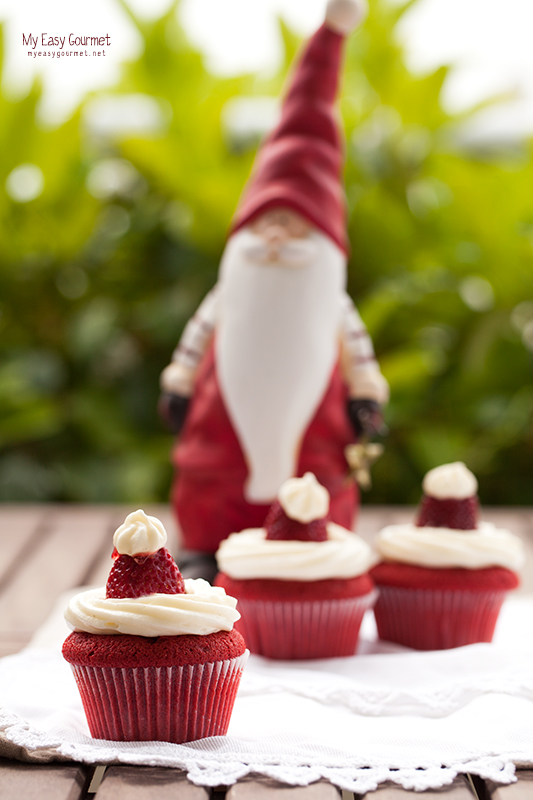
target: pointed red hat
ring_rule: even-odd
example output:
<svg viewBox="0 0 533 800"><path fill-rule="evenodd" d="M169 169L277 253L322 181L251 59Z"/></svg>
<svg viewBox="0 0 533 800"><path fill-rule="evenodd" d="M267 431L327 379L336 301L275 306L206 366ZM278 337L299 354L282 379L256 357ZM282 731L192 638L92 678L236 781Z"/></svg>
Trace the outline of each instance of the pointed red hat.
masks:
<svg viewBox="0 0 533 800"><path fill-rule="evenodd" d="M266 140L258 154L251 177L245 189L232 224L231 233L236 231L270 208L285 207L293 209L326 234L345 252L349 250L345 218L345 197L341 174L344 160L344 149L335 106L342 58L342 47L345 36L364 18L365 8L361 0L329 0L325 21L308 43L295 70L283 104L280 122Z"/></svg>

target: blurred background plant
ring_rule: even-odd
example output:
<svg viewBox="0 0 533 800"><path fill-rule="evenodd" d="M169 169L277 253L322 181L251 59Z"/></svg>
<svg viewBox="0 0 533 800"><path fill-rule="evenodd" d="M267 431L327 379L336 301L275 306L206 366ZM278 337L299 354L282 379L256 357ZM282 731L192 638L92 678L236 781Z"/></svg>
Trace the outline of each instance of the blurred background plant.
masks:
<svg viewBox="0 0 533 800"><path fill-rule="evenodd" d="M278 75L268 78L250 74L230 79L212 76L179 27L174 8L157 21L144 22L127 9L145 42L140 59L126 65L115 90L91 93L70 120L52 130L40 127L36 117L40 85L22 100L0 99L0 499L4 501L105 501L137 503L166 500L169 491L171 438L156 417L159 373L168 362L184 324L215 280L227 227L251 167L258 142L275 120L278 96L299 40L281 23L286 56ZM409 73L393 31L404 10L381 0L373 0L369 20L349 45L341 106L347 137L346 179L352 252L348 286L373 337L382 368L391 385L386 453L374 468L374 487L365 502L416 503L424 471L444 461L464 460L478 475L483 503L533 504L533 160L529 141L504 148L473 144L460 134L469 115L447 115L438 102L447 69L419 78Z"/></svg>

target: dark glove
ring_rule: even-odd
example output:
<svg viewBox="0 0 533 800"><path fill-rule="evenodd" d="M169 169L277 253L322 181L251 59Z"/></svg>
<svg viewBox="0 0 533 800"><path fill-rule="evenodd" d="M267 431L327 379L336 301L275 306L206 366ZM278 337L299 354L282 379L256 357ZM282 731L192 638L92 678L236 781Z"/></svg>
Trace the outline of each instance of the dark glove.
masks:
<svg viewBox="0 0 533 800"><path fill-rule="evenodd" d="M364 436L370 439L377 435L386 435L388 429L384 423L382 410L379 403L370 399L349 399L347 402L347 412L354 430L358 438Z"/></svg>
<svg viewBox="0 0 533 800"><path fill-rule="evenodd" d="M191 398L171 393L163 392L160 397L158 403L158 412L160 417L170 431L175 434L179 434L183 426Z"/></svg>

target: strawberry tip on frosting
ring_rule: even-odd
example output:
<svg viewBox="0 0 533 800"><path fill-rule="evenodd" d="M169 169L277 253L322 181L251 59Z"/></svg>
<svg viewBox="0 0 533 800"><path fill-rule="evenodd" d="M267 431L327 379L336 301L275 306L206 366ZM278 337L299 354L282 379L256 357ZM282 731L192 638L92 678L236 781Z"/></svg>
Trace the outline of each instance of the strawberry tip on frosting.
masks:
<svg viewBox="0 0 533 800"><path fill-rule="evenodd" d="M308 472L301 478L292 478L284 482L278 494L278 498L271 507L265 520L266 538L272 540L326 541L328 537L326 522L326 516L329 510L329 494L312 473Z"/></svg>
<svg viewBox="0 0 533 800"><path fill-rule="evenodd" d="M157 518L148 516L141 509L129 514L124 522L116 531L113 538L114 548L113 554L114 562L110 572L106 587L106 598L134 598L157 594L179 594L185 592L185 585L180 572L172 556L164 546L167 536L164 526Z"/></svg>
<svg viewBox="0 0 533 800"><path fill-rule="evenodd" d="M424 495L420 504L415 526L420 527L446 528L458 530L474 530L478 528L479 505L477 495L477 480L471 471L461 461L443 465L429 471L426 475L423 482Z"/></svg>

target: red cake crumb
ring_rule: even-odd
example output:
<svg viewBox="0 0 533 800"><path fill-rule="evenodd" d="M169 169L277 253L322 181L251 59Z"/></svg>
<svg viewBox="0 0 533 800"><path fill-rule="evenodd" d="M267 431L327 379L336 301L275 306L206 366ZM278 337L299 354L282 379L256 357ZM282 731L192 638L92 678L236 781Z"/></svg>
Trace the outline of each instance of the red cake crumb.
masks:
<svg viewBox="0 0 533 800"><path fill-rule="evenodd" d="M165 594L180 594L185 592L184 582L180 572L173 558L167 549L163 547L153 554L143 554L132 557L126 554L116 555L106 586L106 598L134 598L158 593Z"/></svg>
<svg viewBox="0 0 533 800"><path fill-rule="evenodd" d="M267 579L240 580L234 579L223 573L219 573L215 580L215 585L222 586L228 595L244 599L264 600L297 601L338 599L350 597L357 597L368 594L374 587L374 583L367 573L357 577L348 579L331 579L307 582L303 581Z"/></svg>
<svg viewBox="0 0 533 800"><path fill-rule="evenodd" d="M480 569L454 568L443 568L425 567L404 563L382 562L374 567L370 573L378 585L392 586L406 588L463 590L484 592L489 589L498 590L510 590L516 588L519 584L519 577L512 571L503 567L492 567Z"/></svg>
<svg viewBox="0 0 533 800"><path fill-rule="evenodd" d="M70 663L81 666L129 668L127 667L167 667L200 664L232 659L243 654L245 650L244 638L235 629L229 632L221 631L206 635L189 635L150 637L123 634L117 635L99 635L82 632L74 632L69 635L63 645L63 656Z"/></svg>
<svg viewBox="0 0 533 800"><path fill-rule="evenodd" d="M295 519L289 517L283 509L279 501L276 500L271 506L266 518L264 525L267 532L266 538L272 540L326 541L328 537L325 518L317 519L313 520L308 523L303 523Z"/></svg>
<svg viewBox="0 0 533 800"><path fill-rule="evenodd" d="M459 499L453 498L445 498L439 499L425 494L421 501L415 525L421 527L444 527L461 530L472 530L478 527L479 502L477 496Z"/></svg>

